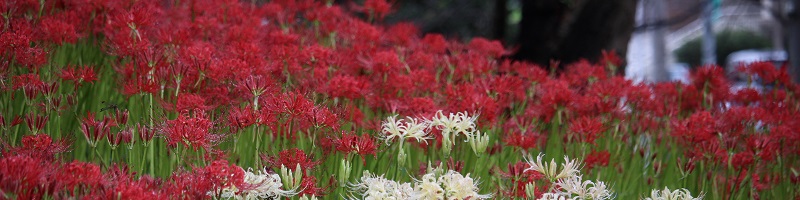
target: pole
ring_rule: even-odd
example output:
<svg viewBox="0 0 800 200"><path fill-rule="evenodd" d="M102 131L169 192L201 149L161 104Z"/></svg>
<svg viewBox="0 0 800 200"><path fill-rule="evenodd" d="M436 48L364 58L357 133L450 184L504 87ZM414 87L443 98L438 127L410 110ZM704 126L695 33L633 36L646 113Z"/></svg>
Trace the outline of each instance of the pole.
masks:
<svg viewBox="0 0 800 200"><path fill-rule="evenodd" d="M666 27L666 23L656 23L656 27L652 34L653 50L654 60L655 70L654 68L655 81L658 82L670 81L671 77L667 69L667 60L668 54L667 54L665 37ZM648 8L652 10L653 16L651 16L651 20L655 22L659 22L664 21L666 17L664 11L665 7L663 1L664 0L650 0Z"/></svg>
<svg viewBox="0 0 800 200"><path fill-rule="evenodd" d="M712 14L714 9L714 5L713 0L707 0L703 15L704 15L704 29L702 50L703 64L706 65L716 64L716 51L715 53L716 45L716 39L713 28L713 16Z"/></svg>
<svg viewBox="0 0 800 200"><path fill-rule="evenodd" d="M787 17L788 45L789 63L789 67L788 71L795 83L800 83L800 7L800 0L792 0L792 4L788 13Z"/></svg>

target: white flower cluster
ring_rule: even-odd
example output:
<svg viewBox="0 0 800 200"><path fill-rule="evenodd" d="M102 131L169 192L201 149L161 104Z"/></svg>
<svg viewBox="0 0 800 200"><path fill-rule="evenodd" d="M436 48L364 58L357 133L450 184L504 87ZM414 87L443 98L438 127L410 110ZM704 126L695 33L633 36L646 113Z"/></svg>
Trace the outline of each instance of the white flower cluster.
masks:
<svg viewBox="0 0 800 200"><path fill-rule="evenodd" d="M362 199L369 200L392 200L409 199L414 191L409 183L401 184L387 179L382 176L373 175L369 171L365 171L361 178L361 183L351 184L351 190L361 193Z"/></svg>
<svg viewBox="0 0 800 200"><path fill-rule="evenodd" d="M673 191L666 187L665 188L664 190L653 190L650 197L644 198L644 200L701 200L703 199L703 195L697 196L699 197L694 197L692 196L690 191L684 188L678 189Z"/></svg>
<svg viewBox="0 0 800 200"><path fill-rule="evenodd" d="M553 158L549 163L543 161L544 155L540 153L535 160L530 156L527 157L527 162L531 166L524 171L534 170L542 174L549 180L556 185L553 190L543 194L540 200L584 199L599 200L613 198L613 194L609 189L604 182L599 181L595 182L590 180L582 180L582 176L580 172L581 163L577 160L572 160L565 156L565 162L562 166L559 172L558 165Z"/></svg>
<svg viewBox="0 0 800 200"><path fill-rule="evenodd" d="M247 186L242 188L238 188L234 186L224 188L216 193L212 192L211 196L218 196L227 199L244 199L248 200L255 199L268 199L293 196L298 193L293 190L285 190L281 189L283 185L280 176L277 174L268 173L265 169L257 171L259 174L255 174L249 170L245 172L244 182Z"/></svg>
<svg viewBox="0 0 800 200"><path fill-rule="evenodd" d="M398 138L402 141L406 139L415 139L419 142L427 142L426 140L431 138L428 135L430 131L430 122L411 117L407 117L406 120L402 119L396 119L396 116L389 116L382 124L382 132L385 134L380 138L385 141L387 145L395 138Z"/></svg>
<svg viewBox="0 0 800 200"><path fill-rule="evenodd" d="M376 176L371 174L367 171L365 171L360 183L352 184L353 191L360 193L362 199L387 200L405 199L416 200L441 199L455 200L458 199L486 199L491 198L491 195L485 194L479 194L478 183L471 178L468 174L465 176L455 171L450 170L445 173L438 176L436 172L427 173L419 180L415 181L413 189L410 183L400 183L383 178L383 176Z"/></svg>
<svg viewBox="0 0 800 200"><path fill-rule="evenodd" d="M476 154L483 153L488 146L489 142L489 134L482 134L477 129L476 121L479 115L470 116L467 112L452 113L445 115L442 110L438 110L432 119L407 117L404 119L397 119L397 116L390 116L381 124L382 134L381 138L388 146L396 137L402 142L407 139L414 139L418 141L427 143L428 140L433 138L429 135L432 128L441 129L443 150L447 153L452 149L455 139L459 135L464 135Z"/></svg>
<svg viewBox="0 0 800 200"><path fill-rule="evenodd" d="M472 136L472 135L477 129L475 122L479 115L469 116L467 112L450 113L449 115L444 115L440 109L431 120L429 120L432 126L437 128L442 131L442 135L451 134L451 133L456 135L462 134L468 137Z"/></svg>

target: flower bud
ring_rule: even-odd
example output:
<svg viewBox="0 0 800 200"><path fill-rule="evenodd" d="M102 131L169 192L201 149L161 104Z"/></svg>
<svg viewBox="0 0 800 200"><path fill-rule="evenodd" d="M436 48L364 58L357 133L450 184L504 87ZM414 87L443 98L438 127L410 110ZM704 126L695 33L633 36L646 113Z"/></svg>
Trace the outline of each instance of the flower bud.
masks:
<svg viewBox="0 0 800 200"><path fill-rule="evenodd" d="M289 189L293 189L299 187L302 180L303 173L299 163L296 166L295 170L293 171L289 169L285 166L281 164L281 172L280 176L282 181L285 188Z"/></svg>
<svg viewBox="0 0 800 200"><path fill-rule="evenodd" d="M352 170L352 167L350 162L344 159L340 161L340 167L337 176L337 180L340 184L340 185L344 187L347 183L349 180L350 175Z"/></svg>
<svg viewBox="0 0 800 200"><path fill-rule="evenodd" d="M490 139L488 134L481 134L481 132L480 131L476 131L470 138L469 136L469 143L473 150L475 154L479 156L485 152L487 148L489 143L489 139Z"/></svg>
<svg viewBox="0 0 800 200"><path fill-rule="evenodd" d="M532 183L527 183L525 186L525 193L527 197L532 198L536 197L535 192L535 182L530 182Z"/></svg>
<svg viewBox="0 0 800 200"><path fill-rule="evenodd" d="M406 153L405 154L405 150L401 148L399 151L398 158L397 156L397 161L399 165L400 166L404 166L407 157L408 157Z"/></svg>
<svg viewBox="0 0 800 200"><path fill-rule="evenodd" d="M443 131L442 132L442 147L443 155L448 158L452 149L453 143L451 140L450 136L450 132L446 130L445 130Z"/></svg>

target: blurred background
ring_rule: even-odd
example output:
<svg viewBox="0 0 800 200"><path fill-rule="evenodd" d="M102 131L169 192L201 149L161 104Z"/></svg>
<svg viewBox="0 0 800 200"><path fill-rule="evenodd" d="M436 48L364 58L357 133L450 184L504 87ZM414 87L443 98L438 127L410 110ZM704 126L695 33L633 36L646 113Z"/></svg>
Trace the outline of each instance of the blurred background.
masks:
<svg viewBox="0 0 800 200"><path fill-rule="evenodd" d="M393 5L394 13L388 16L382 23L391 24L410 21L417 25L423 33L436 33L466 41L474 37L483 37L500 40L508 47L517 51L511 58L534 62L548 67L551 60L559 60L563 65L583 58L595 61L601 57L601 50L612 50L627 58L626 66L618 72L634 80L652 82L678 80L687 80L690 69L706 64L718 64L732 74L736 65L761 60L775 62L779 67L788 61L800 59L800 28L797 11L798 0L563 0L394 0ZM794 79L798 81L797 61L788 68Z"/></svg>

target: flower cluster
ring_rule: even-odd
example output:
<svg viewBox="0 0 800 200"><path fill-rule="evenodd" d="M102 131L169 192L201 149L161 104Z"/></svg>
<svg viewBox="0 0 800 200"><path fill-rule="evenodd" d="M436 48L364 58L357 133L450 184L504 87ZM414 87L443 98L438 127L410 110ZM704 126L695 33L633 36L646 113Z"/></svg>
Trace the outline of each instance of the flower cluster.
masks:
<svg viewBox="0 0 800 200"><path fill-rule="evenodd" d="M454 199L487 199L492 197L492 195L486 194L479 194L478 183L468 174L465 176L457 172L452 170L442 173L442 169L438 169L424 175L421 179L414 182L413 188L410 183L399 183L395 181L386 179L382 176L372 175L369 171L365 171L360 183L351 184L351 190L357 193L364 199Z"/></svg>
<svg viewBox="0 0 800 200"><path fill-rule="evenodd" d="M738 79L747 80L746 87L737 87L719 66L698 66L688 82L637 83L614 73L623 64L615 52L602 52L603 58L593 63L592 58L574 63L550 63L563 71L547 71L540 65L505 58L511 52L500 42L477 37L465 42L447 39L441 34L422 32L411 23L386 24L381 21L392 11L392 1L370 0L341 5L340 1L278 0L265 2L197 0L187 1L0 0L0 136L0 198L35 199L206 199L232 197L281 198L292 195L307 199L352 197L441 198L487 198L520 198L639 198L656 188L681 186L686 189L656 192L651 198L693 197L687 191L701 191L723 199L797 199L800 194L794 190L800 182L800 122L800 85L792 82L786 67L760 62L742 66ZM525 156L519 152L546 152L550 155L565 155L565 162L546 161L543 156ZM359 194L347 196L347 182L362 180L355 187ZM358 176L354 173L367 170L381 175ZM434 164L443 170L431 173ZM477 179L485 181L478 191Z"/></svg>
<svg viewBox="0 0 800 200"><path fill-rule="evenodd" d="M535 171L542 174L552 183L556 186L552 190L542 194L540 198L545 200L554 199L591 199L596 200L609 199L613 198L613 194L604 182L599 181L595 182L590 180L582 180L582 175L580 172L581 162L577 160L572 160L565 156L565 161L560 169L553 158L549 163L542 161L544 154L540 153L534 162L529 154L528 163L531 166L524 171Z"/></svg>
<svg viewBox="0 0 800 200"><path fill-rule="evenodd" d="M450 113L446 116L441 109L435 113L431 119L423 118L406 117L406 119L396 119L398 116L391 116L386 118L381 125L381 130L383 134L380 137L387 145L396 138L400 139L401 145L405 140L412 139L427 144L429 140L434 138L430 131L434 130L440 131L435 137L439 141L445 154L449 154L458 135L463 135L476 154L483 153L489 145L489 134L481 134L476 124L479 115L470 116L467 112Z"/></svg>
<svg viewBox="0 0 800 200"><path fill-rule="evenodd" d="M244 175L243 184L242 188L237 188L236 186L232 185L226 188L222 188L218 193L210 192L210 196L218 196L223 198L244 199L264 199L286 197L290 197L298 194L293 190L284 190L280 176L276 174L271 174L265 170L258 170L256 175L251 170L247 170Z"/></svg>

